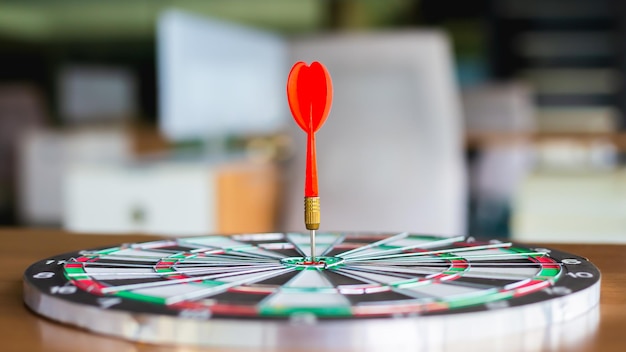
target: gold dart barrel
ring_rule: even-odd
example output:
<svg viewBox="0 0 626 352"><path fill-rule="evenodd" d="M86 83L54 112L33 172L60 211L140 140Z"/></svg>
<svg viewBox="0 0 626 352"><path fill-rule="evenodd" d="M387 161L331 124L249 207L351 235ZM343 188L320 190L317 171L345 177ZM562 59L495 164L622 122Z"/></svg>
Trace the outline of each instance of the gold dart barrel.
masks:
<svg viewBox="0 0 626 352"><path fill-rule="evenodd" d="M305 207L305 213L304 211L305 219L305 223L306 229L311 230L318 230L320 223L320 201L319 197L305 197L304 203Z"/></svg>

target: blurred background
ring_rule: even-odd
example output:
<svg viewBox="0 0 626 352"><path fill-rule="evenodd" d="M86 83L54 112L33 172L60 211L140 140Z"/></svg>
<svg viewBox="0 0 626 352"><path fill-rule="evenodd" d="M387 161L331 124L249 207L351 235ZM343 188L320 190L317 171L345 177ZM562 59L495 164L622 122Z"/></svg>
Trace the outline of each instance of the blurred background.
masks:
<svg viewBox="0 0 626 352"><path fill-rule="evenodd" d="M290 118L285 92L286 77L293 62L319 60L329 68L335 87L333 110L317 139L323 230L417 231L444 235L467 234L530 241L575 242L626 242L626 173L623 166L626 143L626 7L620 0L324 0L129 0L91 1L67 0L0 0L0 226L61 228L82 233L151 233L173 235L301 230L305 136Z"/></svg>

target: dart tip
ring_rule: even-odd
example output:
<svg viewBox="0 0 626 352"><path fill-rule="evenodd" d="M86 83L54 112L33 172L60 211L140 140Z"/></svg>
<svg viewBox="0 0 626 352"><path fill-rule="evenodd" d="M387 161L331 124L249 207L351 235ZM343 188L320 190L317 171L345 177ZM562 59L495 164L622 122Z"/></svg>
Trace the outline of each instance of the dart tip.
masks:
<svg viewBox="0 0 626 352"><path fill-rule="evenodd" d="M310 236L311 254L311 262L316 262L316 250L315 252L316 245L315 238L316 234L316 230L312 230L314 229L310 230Z"/></svg>

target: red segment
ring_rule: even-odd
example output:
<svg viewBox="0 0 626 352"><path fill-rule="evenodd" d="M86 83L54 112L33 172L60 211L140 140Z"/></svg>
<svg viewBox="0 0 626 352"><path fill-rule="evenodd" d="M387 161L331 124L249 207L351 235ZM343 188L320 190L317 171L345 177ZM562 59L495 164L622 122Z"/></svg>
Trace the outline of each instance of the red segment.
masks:
<svg viewBox="0 0 626 352"><path fill-rule="evenodd" d="M98 295L103 295L102 290L103 289L108 287L96 281L89 279L82 279L80 280L71 280L72 284L73 284L80 289L87 292Z"/></svg>
<svg viewBox="0 0 626 352"><path fill-rule="evenodd" d="M536 262L540 262L542 264L542 268L551 269L559 269L561 268L559 264L554 260L551 258L547 257L543 256L545 257L534 257L534 258Z"/></svg>
<svg viewBox="0 0 626 352"><path fill-rule="evenodd" d="M83 266L83 264L81 263L66 263L65 266L67 268L82 268Z"/></svg>

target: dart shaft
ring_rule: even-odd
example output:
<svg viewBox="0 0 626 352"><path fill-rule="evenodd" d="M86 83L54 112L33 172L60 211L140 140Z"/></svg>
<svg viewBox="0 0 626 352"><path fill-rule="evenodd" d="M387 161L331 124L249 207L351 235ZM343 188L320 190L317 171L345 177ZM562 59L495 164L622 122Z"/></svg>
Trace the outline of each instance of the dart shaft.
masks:
<svg viewBox="0 0 626 352"><path fill-rule="evenodd" d="M320 201L319 197L305 197L305 223L306 229L311 230L318 230L320 223Z"/></svg>
<svg viewBox="0 0 626 352"><path fill-rule="evenodd" d="M315 134L311 132L307 134L307 151L306 158L305 181L305 197L318 197L318 185L317 166L316 157Z"/></svg>

